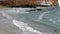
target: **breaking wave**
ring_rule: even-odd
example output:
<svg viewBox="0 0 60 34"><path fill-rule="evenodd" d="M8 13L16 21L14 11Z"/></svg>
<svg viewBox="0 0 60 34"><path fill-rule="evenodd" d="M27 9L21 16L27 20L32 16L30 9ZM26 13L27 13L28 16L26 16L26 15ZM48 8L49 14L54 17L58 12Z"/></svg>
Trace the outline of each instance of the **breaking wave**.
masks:
<svg viewBox="0 0 60 34"><path fill-rule="evenodd" d="M46 34L41 32L37 30L36 30L29 26L27 26L29 25L25 23L20 21L14 20L13 19L13 24L20 28L23 32L22 34L26 34L24 33L28 34L32 33L31 32L39 34Z"/></svg>

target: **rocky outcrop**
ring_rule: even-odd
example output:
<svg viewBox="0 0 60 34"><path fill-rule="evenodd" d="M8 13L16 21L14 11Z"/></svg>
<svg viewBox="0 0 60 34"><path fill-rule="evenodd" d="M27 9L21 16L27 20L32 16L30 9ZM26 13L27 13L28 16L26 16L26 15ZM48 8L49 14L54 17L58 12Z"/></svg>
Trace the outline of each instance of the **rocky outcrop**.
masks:
<svg viewBox="0 0 60 34"><path fill-rule="evenodd" d="M40 4L44 2L41 1L45 1L45 3L49 3L47 2L51 1L52 5L54 6L58 6L58 0L6 0L7 1L3 0L5 1L0 1L0 5L12 6L14 5L15 6L26 5L35 5L33 6L38 5L42 5Z"/></svg>

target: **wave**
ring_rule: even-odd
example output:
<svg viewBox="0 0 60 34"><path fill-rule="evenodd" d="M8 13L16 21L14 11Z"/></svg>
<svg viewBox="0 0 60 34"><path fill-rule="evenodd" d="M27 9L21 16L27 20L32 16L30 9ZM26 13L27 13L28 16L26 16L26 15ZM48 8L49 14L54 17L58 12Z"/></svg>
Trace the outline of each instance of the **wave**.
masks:
<svg viewBox="0 0 60 34"><path fill-rule="evenodd" d="M32 32L34 33L41 34L45 34L47 33L43 33L39 31L32 28L33 27L27 26L29 25L25 23L20 21L14 20L13 19L13 24L20 28L23 32L22 34L24 33L24 34L29 32L29 34Z"/></svg>

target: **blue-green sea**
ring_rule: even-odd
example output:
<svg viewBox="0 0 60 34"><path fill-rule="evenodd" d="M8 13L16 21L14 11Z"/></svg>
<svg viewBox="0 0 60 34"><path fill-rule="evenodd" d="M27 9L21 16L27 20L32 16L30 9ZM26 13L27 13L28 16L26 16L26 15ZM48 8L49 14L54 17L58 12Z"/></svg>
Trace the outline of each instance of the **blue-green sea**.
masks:
<svg viewBox="0 0 60 34"><path fill-rule="evenodd" d="M15 19L19 20L23 19L21 20L23 21L27 20L25 21L30 21L34 23L34 22L38 22L35 24L39 24L40 23L48 25L56 28L60 29L60 8L59 7L53 8L38 10L34 10L30 12L28 9L28 11L26 11L30 13L26 13L18 14L19 16ZM25 19L26 20L24 20L24 19Z"/></svg>
<svg viewBox="0 0 60 34"><path fill-rule="evenodd" d="M4 8L0 9L0 33L2 34L6 33L6 34L10 33L8 34L12 33L10 34L60 34L60 7L54 7L50 8L46 8L40 9L32 8L34 9L30 8ZM5 33L2 33L3 32Z"/></svg>

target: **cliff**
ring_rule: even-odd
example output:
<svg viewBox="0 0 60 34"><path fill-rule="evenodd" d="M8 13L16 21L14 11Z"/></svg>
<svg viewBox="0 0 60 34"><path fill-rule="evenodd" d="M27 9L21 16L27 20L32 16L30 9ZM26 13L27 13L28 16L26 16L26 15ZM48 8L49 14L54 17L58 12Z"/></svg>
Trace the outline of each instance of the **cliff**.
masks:
<svg viewBox="0 0 60 34"><path fill-rule="evenodd" d="M53 6L58 6L58 0L7 0L5 1L6 0L2 1L2 0L0 1L0 5L9 6L15 6L26 5L35 5L33 6L37 5L41 5L41 3L44 3L43 1L45 1L45 3L47 3L50 1L51 1L50 4L51 2Z"/></svg>

